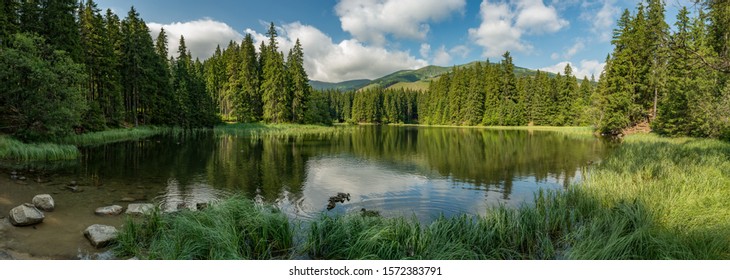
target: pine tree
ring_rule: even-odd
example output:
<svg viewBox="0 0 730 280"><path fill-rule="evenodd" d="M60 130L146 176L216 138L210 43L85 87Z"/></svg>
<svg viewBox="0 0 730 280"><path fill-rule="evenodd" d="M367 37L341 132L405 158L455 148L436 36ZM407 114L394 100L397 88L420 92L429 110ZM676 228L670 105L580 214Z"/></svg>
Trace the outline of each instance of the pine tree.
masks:
<svg viewBox="0 0 730 280"><path fill-rule="evenodd" d="M476 125L480 124L483 118L484 112L485 95L484 91L485 87L485 82L483 78L484 72L481 62L477 62L470 73L469 82L468 98L464 114L466 125Z"/></svg>
<svg viewBox="0 0 730 280"><path fill-rule="evenodd" d="M42 27L40 34L44 36L48 39L48 43L52 45L57 49L65 51L76 61L80 61L81 57L81 53L79 33L79 26L76 20L76 14L77 4L76 0L42 0L40 7L40 15Z"/></svg>
<svg viewBox="0 0 730 280"><path fill-rule="evenodd" d="M300 41L297 39L293 48L289 53L287 60L287 72L290 82L291 102L291 113L292 121L296 123L300 123L304 122L305 113L307 109L308 99L311 92L311 87L309 84L309 79L304 68L304 55Z"/></svg>
<svg viewBox="0 0 730 280"><path fill-rule="evenodd" d="M286 75L286 70L284 66L283 55L278 50L278 45L276 41L277 32L272 22L268 31L269 39L269 45L265 47L266 54L262 52L262 56L264 61L263 74L263 82L261 88L262 92L263 110L263 119L268 122L278 123L287 122L291 120L290 110L288 104L290 103L288 91L288 83Z"/></svg>

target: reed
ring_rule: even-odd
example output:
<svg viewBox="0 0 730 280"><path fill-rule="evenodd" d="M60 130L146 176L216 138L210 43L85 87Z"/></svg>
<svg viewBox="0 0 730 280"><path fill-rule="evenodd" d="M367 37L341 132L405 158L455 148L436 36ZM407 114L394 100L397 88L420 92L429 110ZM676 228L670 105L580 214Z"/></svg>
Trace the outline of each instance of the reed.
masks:
<svg viewBox="0 0 730 280"><path fill-rule="evenodd" d="M202 211L185 211L162 215L158 211L140 221L128 220L119 235L115 250L119 256L135 256L142 259L164 259L169 260L188 259L220 259L224 260L243 259L287 259L292 251L293 231L286 216L270 208L258 206L248 199L238 198L231 198L220 203L214 204Z"/></svg>
<svg viewBox="0 0 730 280"><path fill-rule="evenodd" d="M85 146L98 145L110 143L134 140L141 139L163 133L170 132L173 128L163 128L151 126L140 126L142 127L113 129L102 131L68 136L59 140L59 143L81 146Z"/></svg>
<svg viewBox="0 0 730 280"><path fill-rule="evenodd" d="M8 136L0 136L0 159L19 161L43 161L66 160L76 159L81 154L75 146L71 145L48 143L24 143Z"/></svg>

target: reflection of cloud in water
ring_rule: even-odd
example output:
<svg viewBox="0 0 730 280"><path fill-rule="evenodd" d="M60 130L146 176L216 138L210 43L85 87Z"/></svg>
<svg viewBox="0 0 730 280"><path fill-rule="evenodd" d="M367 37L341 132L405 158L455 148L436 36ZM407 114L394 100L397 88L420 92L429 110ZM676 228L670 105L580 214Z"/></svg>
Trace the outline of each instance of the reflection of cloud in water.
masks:
<svg viewBox="0 0 730 280"><path fill-rule="evenodd" d="M464 213L481 214L490 206L502 204L510 206L518 206L525 201L530 202L538 188L558 189L561 185L559 179L537 182L534 177L515 178L507 195L504 186L479 187L469 183L455 181L448 177L428 177L403 168L377 161L370 161L343 156L311 159L307 164L307 179L304 185L302 197L295 205L286 205L284 212L295 211L294 215L306 218L314 217L321 212L341 213L358 211L362 208L380 211L382 215L390 217L399 216L410 217L414 215L421 221L429 221L442 214L448 216ZM351 201L339 205L329 212L325 209L329 198L340 192L351 193Z"/></svg>

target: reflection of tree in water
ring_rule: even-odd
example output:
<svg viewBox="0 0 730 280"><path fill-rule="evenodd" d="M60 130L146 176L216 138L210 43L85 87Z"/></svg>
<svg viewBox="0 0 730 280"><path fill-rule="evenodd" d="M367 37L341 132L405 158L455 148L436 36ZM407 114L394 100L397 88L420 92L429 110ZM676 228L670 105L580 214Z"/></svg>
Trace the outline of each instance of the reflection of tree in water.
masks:
<svg viewBox="0 0 730 280"><path fill-rule="evenodd" d="M117 180L133 184L155 184L166 185L169 178L174 178L181 188L192 188L203 183L218 189L254 197L259 196L268 202L278 201L286 191L290 200L300 200L307 172L306 164L310 158L322 156L348 155L390 163L397 168L404 164L415 167L423 173L435 172L456 182L463 183L485 190L500 188L507 200L515 180L558 181L566 185L587 162L600 158L605 149L601 141L593 139L579 139L557 133L476 129L373 126L360 126L353 133L324 136L275 137L250 137L201 133L181 137L165 136L145 140L107 145L84 150L84 161L77 173L87 176L97 174L106 180Z"/></svg>

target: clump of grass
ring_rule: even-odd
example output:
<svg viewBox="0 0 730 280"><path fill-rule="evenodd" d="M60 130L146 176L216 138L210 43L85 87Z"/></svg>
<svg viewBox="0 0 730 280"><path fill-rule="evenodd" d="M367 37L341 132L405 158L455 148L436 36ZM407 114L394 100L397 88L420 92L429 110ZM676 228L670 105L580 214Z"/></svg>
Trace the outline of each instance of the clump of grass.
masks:
<svg viewBox="0 0 730 280"><path fill-rule="evenodd" d="M69 136L64 138L59 141L60 143L69 144L80 146L98 145L102 144L126 141L135 140L153 136L170 130L170 128L160 128L152 126L141 126L143 127L113 129L102 131Z"/></svg>
<svg viewBox="0 0 730 280"><path fill-rule="evenodd" d="M48 143L24 143L8 136L0 136L0 159L23 161L42 161L65 160L77 159L80 154L79 150L74 145L68 145Z"/></svg>
<svg viewBox="0 0 730 280"><path fill-rule="evenodd" d="M238 123L234 124L227 124L216 126L214 129L215 133L220 134L240 136L261 137L289 137L314 136L324 136L333 135L349 131L347 126L338 125L336 126L309 125L301 124L274 124L252 123Z"/></svg>
<svg viewBox="0 0 730 280"><path fill-rule="evenodd" d="M292 250L293 231L286 216L274 210L257 206L250 200L236 197L229 199L200 211L186 211L163 215L157 213L147 216L141 221L128 220L119 234L115 251L120 256L136 256L143 259L165 259L169 260L184 259L267 259L288 258Z"/></svg>

